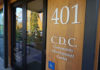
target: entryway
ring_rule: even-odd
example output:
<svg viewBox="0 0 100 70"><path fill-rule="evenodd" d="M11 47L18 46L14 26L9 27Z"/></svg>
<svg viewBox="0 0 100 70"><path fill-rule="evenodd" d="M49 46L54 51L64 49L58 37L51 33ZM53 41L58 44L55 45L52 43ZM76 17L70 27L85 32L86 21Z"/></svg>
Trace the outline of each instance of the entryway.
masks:
<svg viewBox="0 0 100 70"><path fill-rule="evenodd" d="M45 63L45 61L43 61L44 57L43 54L44 56L43 50L45 50L43 44L44 39L43 38L43 32L44 28L43 30L44 25L43 20L43 0L29 0L23 1L24 0L20 1L19 1L12 5L12 66L17 70L42 70L43 63Z"/></svg>

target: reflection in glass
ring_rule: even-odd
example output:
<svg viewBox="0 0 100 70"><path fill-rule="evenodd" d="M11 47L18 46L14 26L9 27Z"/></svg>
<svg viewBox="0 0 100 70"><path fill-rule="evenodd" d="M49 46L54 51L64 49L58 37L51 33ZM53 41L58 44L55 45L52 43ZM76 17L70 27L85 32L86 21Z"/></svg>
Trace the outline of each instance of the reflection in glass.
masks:
<svg viewBox="0 0 100 70"><path fill-rule="evenodd" d="M4 21L3 10L1 10L0 13L0 57L3 58L4 58Z"/></svg>
<svg viewBox="0 0 100 70"><path fill-rule="evenodd" d="M32 69L37 70L41 70L41 66L42 60L41 61L42 57L42 47L43 49L42 42L42 31L43 31L42 27L43 13L39 13L31 11L32 10L27 10L27 60L28 70L34 70Z"/></svg>
<svg viewBox="0 0 100 70"><path fill-rule="evenodd" d="M23 47L22 42L23 44L22 39L22 26L23 28L22 23L22 8L17 7L16 10L16 46L14 50L15 50L15 62L16 66L21 67L22 67L22 53L23 55L22 50L23 50L22 47Z"/></svg>

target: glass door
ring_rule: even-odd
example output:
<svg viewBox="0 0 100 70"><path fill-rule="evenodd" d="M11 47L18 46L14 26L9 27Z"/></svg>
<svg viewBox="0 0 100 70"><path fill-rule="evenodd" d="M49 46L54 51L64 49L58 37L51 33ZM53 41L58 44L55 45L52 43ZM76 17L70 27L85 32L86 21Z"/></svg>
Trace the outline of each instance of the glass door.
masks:
<svg viewBox="0 0 100 70"><path fill-rule="evenodd" d="M32 1L28 3L27 6L27 47L26 45L27 49L27 69L30 70L42 70L42 58L43 44L43 11L42 13L43 6L42 8L43 5L42 4L38 4L38 2L34 1ZM36 2L37 4L38 5L35 4ZM42 1L41 3L43 3Z"/></svg>
<svg viewBox="0 0 100 70"><path fill-rule="evenodd" d="M23 58L22 60L23 52L23 41L22 36L23 38L22 33L23 29L22 16L22 8L18 7L16 7L16 38L15 36L16 40L16 45L14 49L15 51L14 55L15 53L15 62L16 66L21 67L22 67L22 62Z"/></svg>
<svg viewBox="0 0 100 70"><path fill-rule="evenodd" d="M25 65L26 59L25 61L26 57L24 56L26 56L25 52L26 54L25 50L26 46L26 27L24 19L25 21L25 8L24 10L25 5L21 3L21 4L18 5L13 7L12 10L13 10L12 17L13 17L12 20L13 21L12 26L12 64L15 69L16 70L25 70L26 69Z"/></svg>
<svg viewBox="0 0 100 70"><path fill-rule="evenodd" d="M42 65L43 63L42 58L43 54L42 56L43 48L43 0L35 0L37 1L31 0L32 1L27 0L29 1L25 1L21 3L20 4L20 5L15 6L13 10L12 8L13 11L14 9L13 14L15 13L13 20L12 29L12 39L13 55L12 53L13 57L11 57L15 60L13 60L13 64L16 70L42 70Z"/></svg>

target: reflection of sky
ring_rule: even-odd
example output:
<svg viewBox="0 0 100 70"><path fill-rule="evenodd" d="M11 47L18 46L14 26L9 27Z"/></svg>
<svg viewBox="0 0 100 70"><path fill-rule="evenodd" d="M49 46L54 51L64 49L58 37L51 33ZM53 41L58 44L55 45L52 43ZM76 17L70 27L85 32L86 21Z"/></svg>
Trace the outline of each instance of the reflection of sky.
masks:
<svg viewBox="0 0 100 70"><path fill-rule="evenodd" d="M0 12L0 24L3 24L3 12Z"/></svg>
<svg viewBox="0 0 100 70"><path fill-rule="evenodd" d="M39 13L39 16L42 23L43 16L41 15L44 13Z"/></svg>
<svg viewBox="0 0 100 70"><path fill-rule="evenodd" d="M16 8L16 14L17 18L16 18L19 24L20 23L22 22L22 8Z"/></svg>

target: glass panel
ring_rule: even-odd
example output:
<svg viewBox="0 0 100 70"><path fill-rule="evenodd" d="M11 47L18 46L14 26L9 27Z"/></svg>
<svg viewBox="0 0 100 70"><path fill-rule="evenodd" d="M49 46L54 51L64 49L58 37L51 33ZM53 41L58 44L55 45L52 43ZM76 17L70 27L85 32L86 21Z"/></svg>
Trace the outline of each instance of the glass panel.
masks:
<svg viewBox="0 0 100 70"><path fill-rule="evenodd" d="M16 66L19 66L16 68L21 67L22 67L22 57L23 51L22 53L23 49L21 48L23 48L22 35L22 30L23 26L22 21L22 8L18 7L16 9L16 46L14 50L15 50L15 62Z"/></svg>
<svg viewBox="0 0 100 70"><path fill-rule="evenodd" d="M4 21L3 10L1 10L0 13L0 57L3 58L4 58Z"/></svg>
<svg viewBox="0 0 100 70"><path fill-rule="evenodd" d="M41 12L42 13L35 12L29 9L28 11L27 9L27 62L28 70L42 70L41 65L42 67L42 51L43 47L42 44L43 46L42 41L43 43L42 39L43 35L42 36L43 32L43 27L42 29L43 22L42 24L43 18L43 13Z"/></svg>

